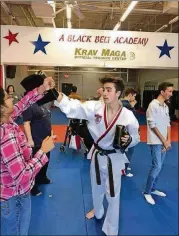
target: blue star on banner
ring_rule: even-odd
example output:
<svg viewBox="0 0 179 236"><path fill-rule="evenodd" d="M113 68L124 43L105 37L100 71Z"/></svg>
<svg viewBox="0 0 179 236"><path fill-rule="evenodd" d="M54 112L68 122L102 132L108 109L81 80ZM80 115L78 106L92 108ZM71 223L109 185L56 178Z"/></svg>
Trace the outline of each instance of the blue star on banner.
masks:
<svg viewBox="0 0 179 236"><path fill-rule="evenodd" d="M166 39L163 46L155 46L161 50L159 58L160 58L164 55L166 55L170 58L171 58L170 55L170 50L171 50L175 47L173 46L168 46L167 40Z"/></svg>
<svg viewBox="0 0 179 236"><path fill-rule="evenodd" d="M30 42L35 46L34 53L34 54L38 52L39 51L41 51L45 54L47 54L45 49L45 45L46 46L51 42L47 41L46 42L41 40L43 39L42 38L40 34L39 34L38 39L39 40L35 41Z"/></svg>

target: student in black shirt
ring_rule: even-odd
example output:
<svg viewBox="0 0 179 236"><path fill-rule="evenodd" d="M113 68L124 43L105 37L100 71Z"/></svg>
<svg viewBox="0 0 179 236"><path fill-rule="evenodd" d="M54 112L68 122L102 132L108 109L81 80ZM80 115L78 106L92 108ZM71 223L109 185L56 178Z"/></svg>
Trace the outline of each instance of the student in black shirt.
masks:
<svg viewBox="0 0 179 236"><path fill-rule="evenodd" d="M132 88L127 88L129 89L126 89L125 93L125 97L121 101L124 107L125 107L130 110L135 114L135 104L138 102L135 100L137 93L137 91ZM126 155L130 163L134 152L134 147L132 147L127 150L129 151L126 151ZM128 174L127 172L132 169L129 167L129 163L126 163L125 166L125 175L128 177L133 177L133 174L129 172Z"/></svg>
<svg viewBox="0 0 179 236"><path fill-rule="evenodd" d="M25 111L23 112L24 128L25 133L28 141L33 150L33 155L38 151L41 146L42 142L47 136L51 136L52 132L51 123L51 115L50 110L47 105L47 104L40 106L36 103L29 108ZM35 179L35 184L31 191L32 196L33 195L38 196L42 194L38 188L38 184L48 184L52 182L48 179L47 175L48 161L45 165L40 171L37 175ZM50 152L45 155L47 155L49 159L50 157Z"/></svg>

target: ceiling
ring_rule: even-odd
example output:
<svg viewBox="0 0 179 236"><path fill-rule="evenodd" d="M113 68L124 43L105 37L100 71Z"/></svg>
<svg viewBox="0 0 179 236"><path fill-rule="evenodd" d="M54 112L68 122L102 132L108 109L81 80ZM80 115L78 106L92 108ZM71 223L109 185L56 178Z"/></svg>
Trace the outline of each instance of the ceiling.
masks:
<svg viewBox="0 0 179 236"><path fill-rule="evenodd" d="M169 25L161 32L169 32L178 33L178 21L172 24L168 23L178 15L178 5L176 9L176 2L178 3L178 1L172 1L167 2L161 1L139 1L132 12L129 15L126 20L122 22L120 30L154 32L160 28L164 25ZM71 17L72 28L79 29L89 29L112 30L130 3L132 1L105 1L107 0L99 1L78 1L73 1L67 1L73 5L78 4L76 7L76 11L80 12L84 15L84 19L79 19L76 14L72 11L72 19ZM53 27L52 22L52 18L46 18L49 17L49 13L48 9L43 7L49 7L48 1L41 0L36 1L1 1L1 25L18 25L22 26L45 27ZM67 28L66 9L57 14L54 20L57 28ZM55 1L55 11L59 10L65 7L65 1ZM43 18L37 17L37 9L39 12L39 8L43 14ZM39 4L38 9L34 6L31 6L36 2ZM172 4L175 4L174 8Z"/></svg>

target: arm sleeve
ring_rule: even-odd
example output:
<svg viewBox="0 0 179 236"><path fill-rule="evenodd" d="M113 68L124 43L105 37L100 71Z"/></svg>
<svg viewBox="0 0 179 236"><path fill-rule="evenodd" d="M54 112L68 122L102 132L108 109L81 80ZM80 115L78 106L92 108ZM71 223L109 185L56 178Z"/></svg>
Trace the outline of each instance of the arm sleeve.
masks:
<svg viewBox="0 0 179 236"><path fill-rule="evenodd" d="M11 116L12 119L14 120L19 116L21 115L23 111L24 111L34 103L43 97L43 95L39 95L38 92L37 88L34 89L34 90L28 93L22 98L21 99L21 100L14 105L14 110Z"/></svg>
<svg viewBox="0 0 179 236"><path fill-rule="evenodd" d="M65 95L63 93L63 97L60 103L57 101L54 102L55 106L59 107L63 113L65 113L68 118L84 119L88 120L92 119L91 118L94 114L95 106L97 102L95 101L88 101L84 103L81 103L79 100L75 99L70 99Z"/></svg>
<svg viewBox="0 0 179 236"><path fill-rule="evenodd" d="M27 161L25 161L25 160L18 145L16 138L11 134L7 134L3 139L1 145L2 162L5 164L7 168L9 173L14 180L17 184L18 185L22 185L35 178L36 174L40 171L41 167L47 162L48 162L48 159L45 153L44 153L40 150L34 155L35 156Z"/></svg>
<svg viewBox="0 0 179 236"><path fill-rule="evenodd" d="M128 123L127 129L132 139L132 141L128 147L128 148L132 147L136 145L140 142L139 128L139 124L137 120L132 112L129 113L131 113L130 116L129 125Z"/></svg>
<svg viewBox="0 0 179 236"><path fill-rule="evenodd" d="M151 104L150 104L147 110L146 114L147 122L150 128L152 128L156 127L156 119L157 111L153 105Z"/></svg>
<svg viewBox="0 0 179 236"><path fill-rule="evenodd" d="M23 120L24 122L29 121L31 121L33 116L33 112L31 107L30 107L22 113Z"/></svg>

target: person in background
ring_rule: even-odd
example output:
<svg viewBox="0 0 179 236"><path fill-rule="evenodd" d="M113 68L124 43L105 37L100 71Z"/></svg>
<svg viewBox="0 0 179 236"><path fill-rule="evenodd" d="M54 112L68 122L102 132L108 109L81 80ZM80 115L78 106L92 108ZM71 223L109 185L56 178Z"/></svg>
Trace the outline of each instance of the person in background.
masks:
<svg viewBox="0 0 179 236"><path fill-rule="evenodd" d="M103 101L103 88L102 87L97 90L97 94L98 98L97 96L98 100Z"/></svg>
<svg viewBox="0 0 179 236"><path fill-rule="evenodd" d="M97 96L95 97L91 97L87 100L89 101L93 100L94 101L103 101L103 88L101 87L99 88L98 88L96 92L97 94Z"/></svg>
<svg viewBox="0 0 179 236"><path fill-rule="evenodd" d="M32 154L32 150L27 141L26 137L19 127L14 121L22 112L35 102L43 97L44 92L55 86L54 85L54 81L50 78L46 78L41 86L35 89L22 98L18 103L13 106L13 99L6 93L2 87L0 87L0 127L1 147L0 151L1 171L0 170L1 178L1 193L0 197L1 219L1 235L27 235L30 222L31 212L31 202L30 191L33 186L35 177L42 167L48 162L47 153L54 148L53 137L45 137L41 146L34 156Z"/></svg>
<svg viewBox="0 0 179 236"><path fill-rule="evenodd" d="M163 192L159 191L156 187L159 175L163 165L167 150L171 149L171 129L170 124L169 109L165 102L165 101L169 100L172 95L173 91L173 84L169 82L164 82L158 85L158 97L150 103L146 113L147 121L147 142L150 146L152 159L152 166L149 172L147 181L144 193L144 196L147 202L153 205L155 204L155 200L153 199L152 194L163 197L167 195Z"/></svg>
<svg viewBox="0 0 179 236"><path fill-rule="evenodd" d="M77 99L81 101L82 99L82 97L81 96L77 94L77 87L76 86L72 86L71 94L67 97L74 99Z"/></svg>
<svg viewBox="0 0 179 236"><path fill-rule="evenodd" d="M38 103L35 103L31 106L25 111L22 113L24 124L24 130L29 144L32 148L34 156L39 149L45 137L53 135L51 124L51 112L49 107L50 103L44 104L40 106L39 107ZM31 194L34 196L38 196L42 194L42 193L39 189L38 185L43 184L49 184L53 182L47 177L47 172L49 161L41 168L41 169L35 178L35 183L32 189L31 190ZM48 161L50 158L50 152L47 153Z"/></svg>
<svg viewBox="0 0 179 236"><path fill-rule="evenodd" d="M121 100L123 105L123 107L125 107L129 110L133 112L135 115L135 108L134 108L136 104L136 100L135 100L137 93L137 91L136 90L132 88L127 88L129 89L126 89L124 98ZM126 163L125 166L125 171L123 171L123 175L129 177L133 177L133 174L129 172L129 173L127 172L131 170L131 167L129 166L132 159L132 157L134 153L134 148L136 147L130 147L132 148L127 148L129 149L125 152L127 157L129 161L129 163Z"/></svg>
<svg viewBox="0 0 179 236"><path fill-rule="evenodd" d="M21 96L17 93L16 94L15 89L13 85L9 85L6 90L6 91L10 98L11 97L13 100L13 104L15 104L20 100Z"/></svg>
<svg viewBox="0 0 179 236"><path fill-rule="evenodd" d="M135 106L137 102L135 98L136 98L137 92L136 90L132 88L127 88L129 89L126 89L124 98L122 99L121 99L123 106L130 110L134 113L135 113Z"/></svg>

